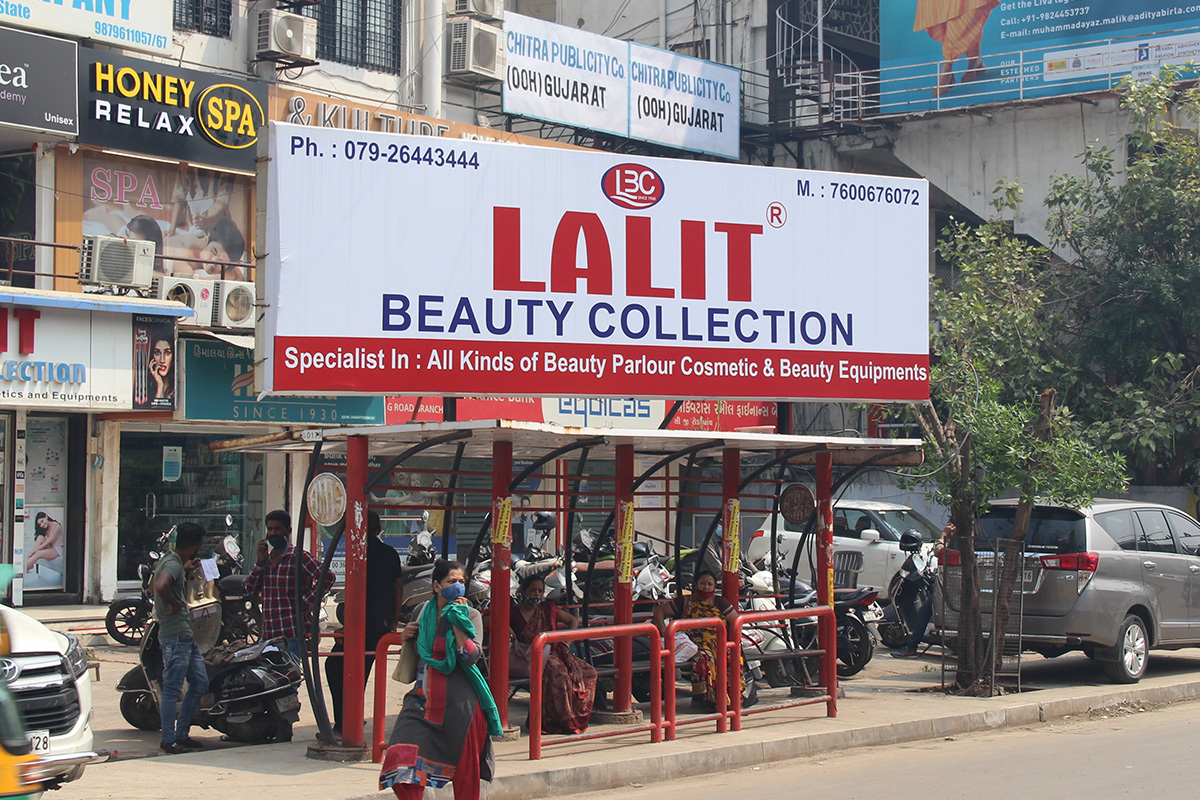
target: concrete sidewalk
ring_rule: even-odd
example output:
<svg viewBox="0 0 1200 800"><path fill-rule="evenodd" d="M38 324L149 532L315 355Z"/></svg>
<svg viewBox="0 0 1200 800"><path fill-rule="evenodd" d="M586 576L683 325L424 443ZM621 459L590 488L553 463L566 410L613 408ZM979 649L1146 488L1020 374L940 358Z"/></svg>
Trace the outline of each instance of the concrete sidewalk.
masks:
<svg viewBox="0 0 1200 800"><path fill-rule="evenodd" d="M1030 663L1025 670L1025 692L986 699L950 697L933 689L941 682L939 659L929 656L912 660L891 659L882 647L864 673L846 681L837 719L825 718L823 704L749 716L741 732L716 734L711 723L680 728L678 741L651 745L648 734L547 747L541 761L528 760L528 739L497 744L497 779L484 787L484 797L494 800L521 800L605 789L720 771L856 747L887 745L1015 726L1028 726L1071 716L1117 713L1200 698L1200 652L1153 653L1148 676L1132 688L1106 684L1097 666L1081 655ZM377 764L334 764L307 759L306 752L316 732L306 712L293 743L267 746L225 746L191 754L123 760L90 768L82 780L55 793L55 800L82 798L177 798L182 786L192 795L218 800L268 794L285 785L291 798L333 800L386 797L376 791ZM528 706L519 694L512 704L511 721L522 722ZM216 744L213 732L198 731L198 738ZM763 692L765 704L784 690ZM431 794L444 800L452 796L448 790Z"/></svg>

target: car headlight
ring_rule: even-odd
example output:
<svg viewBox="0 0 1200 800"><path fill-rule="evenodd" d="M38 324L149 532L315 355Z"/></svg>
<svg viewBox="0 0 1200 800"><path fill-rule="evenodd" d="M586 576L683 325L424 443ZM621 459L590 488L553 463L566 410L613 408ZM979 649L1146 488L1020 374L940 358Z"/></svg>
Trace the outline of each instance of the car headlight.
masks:
<svg viewBox="0 0 1200 800"><path fill-rule="evenodd" d="M85 651L76 636L69 634L65 634L70 642L64 658L68 668L76 679L82 676L87 670L87 659Z"/></svg>

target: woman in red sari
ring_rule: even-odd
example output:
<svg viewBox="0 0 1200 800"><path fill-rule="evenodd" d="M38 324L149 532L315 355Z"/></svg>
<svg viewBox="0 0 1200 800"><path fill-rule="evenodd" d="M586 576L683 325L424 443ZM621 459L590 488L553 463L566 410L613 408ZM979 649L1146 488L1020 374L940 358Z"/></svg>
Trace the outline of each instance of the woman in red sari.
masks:
<svg viewBox="0 0 1200 800"><path fill-rule="evenodd" d="M392 788L399 800L420 800L426 787L441 788L452 781L455 800L480 800L480 780L491 780L495 763L490 737L501 733L496 705L476 664L482 653L476 637L482 636L481 621L465 599L465 572L458 562L437 560L433 572L435 598L425 603L402 633L405 648L416 647L419 659L415 688L407 694L391 735L380 779L380 789Z"/></svg>
<svg viewBox="0 0 1200 800"><path fill-rule="evenodd" d="M597 675L593 667L570 653L566 643L560 642L546 648L543 671L543 701L542 728L545 733L581 733L586 730L594 701ZM510 613L510 624L514 638L510 650L510 677L529 677L530 645L539 632L555 630L560 623L571 629L579 628L579 619L544 599L545 583L541 576L532 575L522 579Z"/></svg>

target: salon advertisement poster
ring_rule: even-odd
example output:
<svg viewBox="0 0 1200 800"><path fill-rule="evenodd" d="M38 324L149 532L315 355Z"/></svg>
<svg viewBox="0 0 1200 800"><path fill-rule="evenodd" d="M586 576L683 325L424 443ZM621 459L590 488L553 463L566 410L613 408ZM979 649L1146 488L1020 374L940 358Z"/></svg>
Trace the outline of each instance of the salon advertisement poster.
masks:
<svg viewBox="0 0 1200 800"><path fill-rule="evenodd" d="M26 487L24 525L24 591L64 590L65 539L67 484L67 419L29 417L26 426L26 456L25 461Z"/></svg>
<svg viewBox="0 0 1200 800"><path fill-rule="evenodd" d="M133 409L162 411L174 411L176 406L175 333L175 318L143 315L135 315L133 319L133 350L134 364Z"/></svg>

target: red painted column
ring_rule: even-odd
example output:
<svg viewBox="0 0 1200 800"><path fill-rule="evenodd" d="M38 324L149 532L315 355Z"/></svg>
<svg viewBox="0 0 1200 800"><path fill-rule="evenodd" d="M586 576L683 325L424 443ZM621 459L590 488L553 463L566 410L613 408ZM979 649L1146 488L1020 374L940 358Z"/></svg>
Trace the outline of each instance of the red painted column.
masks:
<svg viewBox="0 0 1200 800"><path fill-rule="evenodd" d="M509 490L513 466L513 447L511 441L497 441L493 443L492 523L491 530L492 556L489 617L490 621L490 668L489 681L494 699L497 705L502 727L508 728L509 662L508 646L510 625L511 524L512 500Z"/></svg>
<svg viewBox="0 0 1200 800"><path fill-rule="evenodd" d="M617 511L614 528L616 564L614 610L614 623L619 624L631 624L633 619L632 581L633 509L634 452L633 445L616 445L614 503ZM631 711L632 659L632 640L627 637L614 639L614 657L618 672L613 695L613 710L617 712Z"/></svg>
<svg viewBox="0 0 1200 800"><path fill-rule="evenodd" d="M364 492L364 486L368 476L368 439L364 436L350 436L347 442L347 506L345 536L346 568L345 583L345 603L343 701L343 742L347 747L363 747L365 648L367 523L367 505Z"/></svg>
<svg viewBox="0 0 1200 800"><path fill-rule="evenodd" d="M736 607L738 603L740 580L739 573L741 550L738 490L740 479L740 450L732 447L722 451L722 526L723 530L721 595Z"/></svg>
<svg viewBox="0 0 1200 800"><path fill-rule="evenodd" d="M819 605L832 607L834 603L832 481L832 454L819 452L816 457L816 500L818 513L817 564L816 580ZM836 670L837 653L836 620L832 616L821 619L822 626L818 628L820 645L827 651L820 665L820 681L827 689L830 699L827 703L829 717L836 716L837 675Z"/></svg>

